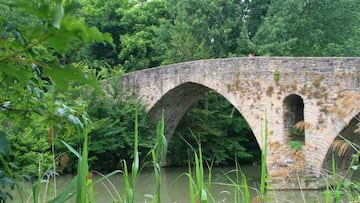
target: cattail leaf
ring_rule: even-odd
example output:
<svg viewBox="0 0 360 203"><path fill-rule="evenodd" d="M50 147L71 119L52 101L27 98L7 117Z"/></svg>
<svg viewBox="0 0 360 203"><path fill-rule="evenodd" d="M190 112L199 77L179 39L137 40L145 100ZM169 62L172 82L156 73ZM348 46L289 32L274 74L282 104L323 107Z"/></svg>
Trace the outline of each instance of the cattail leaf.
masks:
<svg viewBox="0 0 360 203"><path fill-rule="evenodd" d="M81 157L81 155L72 147L64 141L62 140L61 142L75 155L80 159Z"/></svg>
<svg viewBox="0 0 360 203"><path fill-rule="evenodd" d="M76 188L76 184L77 176L75 176L63 191L61 194L52 200L49 201L49 203L52 203L65 202L73 196L76 194L72 191Z"/></svg>

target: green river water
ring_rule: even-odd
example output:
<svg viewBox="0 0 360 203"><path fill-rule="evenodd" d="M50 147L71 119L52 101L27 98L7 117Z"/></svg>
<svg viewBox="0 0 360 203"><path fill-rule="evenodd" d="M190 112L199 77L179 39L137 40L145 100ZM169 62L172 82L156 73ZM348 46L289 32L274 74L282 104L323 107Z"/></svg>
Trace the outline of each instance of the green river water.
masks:
<svg viewBox="0 0 360 203"><path fill-rule="evenodd" d="M163 203L186 203L190 202L188 184L188 178L182 174L187 173L187 168L163 168L162 171L161 197ZM304 198L308 202L324 202L324 192L314 190L312 191L272 191L267 195L272 199L266 202L278 202L282 203L291 202L304 202ZM124 185L121 173L108 178L111 183L104 181L95 185L95 202L104 203L112 203L118 196L119 191L123 191ZM212 181L214 183L211 187L211 194L217 202L234 202L233 191L232 187L222 185L217 183L230 183L223 174L232 169L224 166L224 168L213 168ZM142 172L138 180L136 191L136 202L142 203L151 202L150 196L155 192L155 178L152 170L148 169L142 170ZM255 189L259 186L260 172L260 166L245 166L241 168L243 172L247 176L249 185ZM73 177L69 175L61 176L56 178L57 186L57 193L63 190ZM24 202L33 202L31 198L31 188L29 183L22 183L23 190L22 195L24 199ZM53 183L49 183L46 192L47 198L50 198L54 192L54 187ZM46 183L42 183L41 202L46 202L43 197L45 193ZM13 192L14 200L9 202L21 202L20 197L17 193ZM256 196L256 190L254 189L251 192L252 198ZM74 200L70 200L67 202L75 202ZM99 176L95 176L94 179L101 177ZM235 179L234 175L231 176Z"/></svg>

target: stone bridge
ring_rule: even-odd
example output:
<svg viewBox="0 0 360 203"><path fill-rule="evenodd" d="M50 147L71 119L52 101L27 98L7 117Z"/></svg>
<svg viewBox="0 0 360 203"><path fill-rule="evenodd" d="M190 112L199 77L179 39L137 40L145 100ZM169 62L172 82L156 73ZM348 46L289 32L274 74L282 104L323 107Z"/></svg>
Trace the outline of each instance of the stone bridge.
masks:
<svg viewBox="0 0 360 203"><path fill-rule="evenodd" d="M314 57L306 58L278 57L253 57L251 58L236 58L201 60L169 65L125 74L122 85L132 89L136 95L146 106L149 115L155 119L159 119L163 109L165 114L166 136L170 140L183 115L196 101L210 90L214 91L223 96L240 112L247 121L252 130L260 149L264 149L266 143L268 150L267 161L268 183L275 189L292 189L299 188L316 189L324 186L323 177L327 177L331 168L332 157L334 157L337 165L337 171L338 175L344 175L355 151L339 138L346 138L360 145L360 135L356 135L355 131L360 120L360 58L318 58ZM301 150L295 151L288 146L293 140L303 144ZM291 132L296 124L297 129L304 131L304 136L292 136ZM264 143L264 121L268 120L268 142Z"/></svg>

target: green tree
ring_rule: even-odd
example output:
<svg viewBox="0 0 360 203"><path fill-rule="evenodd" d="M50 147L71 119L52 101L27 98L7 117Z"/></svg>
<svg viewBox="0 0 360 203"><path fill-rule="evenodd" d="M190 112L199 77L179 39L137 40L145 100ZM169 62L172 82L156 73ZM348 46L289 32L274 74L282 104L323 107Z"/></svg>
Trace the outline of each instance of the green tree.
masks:
<svg viewBox="0 0 360 203"><path fill-rule="evenodd" d="M256 33L259 27L263 21L263 18L266 16L271 0L250 0L252 1L247 0L245 3L246 7L245 8L245 20L248 32L249 32L249 38L253 38Z"/></svg>
<svg viewBox="0 0 360 203"><path fill-rule="evenodd" d="M167 12L164 7L164 0L154 0L152 1L135 1L130 9L121 8L117 11L122 13L124 17L121 19L121 23L127 28L125 34L120 35L121 47L119 54L119 59L125 70L130 71L159 66L161 62L158 56L164 53L159 53L157 47L159 43L157 40L158 33L158 29L163 22Z"/></svg>
<svg viewBox="0 0 360 203"><path fill-rule="evenodd" d="M90 25L98 26L102 32L109 32L114 39L115 48L103 43L97 43L86 47L76 46L82 50L80 54L74 53L76 59L84 59L92 67L98 68L102 65L107 64L113 66L121 64L126 71L132 71L160 65L157 55L162 54L156 52L155 46L156 42L157 27L163 22L163 19L167 12L164 9L163 0L148 1L132 0L111 1L101 0L82 0L83 7L81 14ZM74 49L73 53L78 49Z"/></svg>
<svg viewBox="0 0 360 203"><path fill-rule="evenodd" d="M233 56L242 56L254 51L254 47L249 38L248 26L252 31L257 28L259 20L264 14L268 4L237 1L209 0L193 1L154 0L156 1L124 0L116 2L101 0L82 0L83 5L82 14L89 24L99 26L101 31L110 32L114 39L115 49L111 50L110 46L98 43L90 47L80 48L82 53L77 59L83 58L92 66L99 68L99 65L106 63L111 65L121 64L127 72L171 63L198 59L226 57ZM255 9L258 4L262 6L260 10ZM249 22L255 23L247 23L247 17Z"/></svg>
<svg viewBox="0 0 360 203"><path fill-rule="evenodd" d="M2 164L0 168L1 172L1 182L4 178L14 178L13 170L17 168L8 168L5 163L12 162L24 172L35 168L24 166L28 164L36 165L37 152L44 154L44 158L48 161L50 147L46 136L53 133L47 133L55 128L51 127L56 124L60 126L64 123L80 125L84 124L81 115L85 115L77 109L82 110L82 106L75 108L71 108L58 101L57 92L65 92L74 81L90 85L95 89L99 89L96 81L91 76L86 74L74 64L62 63L63 55L68 49L72 40L80 40L88 43L95 41L99 42L106 41L111 44L112 40L109 35L100 33L96 28L86 26L83 20L74 17L73 13L78 9L78 4L74 1L50 1L0 0L0 7L0 127L0 131L9 135L5 138L14 142L10 144L14 150L7 158L1 155ZM35 141L40 146L31 146ZM8 197L0 196L0 201Z"/></svg>
<svg viewBox="0 0 360 203"><path fill-rule="evenodd" d="M342 0L336 1L324 0L314 1L286 0L284 1L271 1L269 9L263 23L258 30L254 39L259 48L258 52L262 55L310 56L358 56L360 53L357 44L359 40L359 26L360 22L359 14L360 2L355 0Z"/></svg>
<svg viewBox="0 0 360 203"><path fill-rule="evenodd" d="M113 171L120 168L120 161L125 159L128 164L133 158L133 149L134 144L135 112L135 106L138 102L134 96L127 93L119 87L124 71L120 67L113 68L103 67L99 72L92 69L86 70L97 76L99 82L106 81L106 86L103 87L106 95L93 91L89 93L87 86L75 86L70 94L68 94L68 98L75 98L81 95L81 99L88 106L87 111L88 116L92 122L92 127L88 135L89 139L89 165L91 169L104 172ZM140 133L139 152L142 161L153 146L155 137L154 124L148 118L145 112L144 107L139 104L138 112L139 120L138 124ZM82 140L77 139L72 136L68 136L65 140L73 146L81 146ZM69 164L65 171L73 173L76 169L76 160L72 160ZM62 147L59 151L66 152L66 148Z"/></svg>
<svg viewBox="0 0 360 203"><path fill-rule="evenodd" d="M170 41L172 45L177 42L173 39L186 39L191 43L195 43L194 47L203 47L204 54L199 56L208 56L211 58L227 57L232 56L247 55L251 47L251 43L249 40L247 28L244 22L245 10L246 7L244 2L238 1L226 1L218 0L214 1L206 0L194 1L196 0L186 1L180 1L168 0L166 3L166 8L170 15L168 19L170 24L166 28L169 32L167 41ZM168 47L177 49L182 44L178 44L176 46ZM186 37L181 38L179 37L183 32Z"/></svg>
<svg viewBox="0 0 360 203"><path fill-rule="evenodd" d="M171 39L169 44L164 51L166 52L163 57L162 64L169 64L181 62L194 60L201 59L210 58L211 54L205 49L204 42L199 42L197 38L189 31L185 30L182 30L180 26L172 29L169 34Z"/></svg>
<svg viewBox="0 0 360 203"><path fill-rule="evenodd" d="M100 31L109 33L113 39L113 47L111 44L104 42L97 43L87 44L77 41L72 48L66 55L69 61L83 61L90 65L93 68L99 68L107 64L107 65L114 66L120 63L118 58L118 54L120 49L120 40L119 35L124 34L126 30L121 22L122 14L116 11L119 7L124 7L125 10L129 8L129 1L127 0L116 1L96 0L80 0L81 5L81 9L79 11L79 17L83 18L88 25L92 26L96 26Z"/></svg>

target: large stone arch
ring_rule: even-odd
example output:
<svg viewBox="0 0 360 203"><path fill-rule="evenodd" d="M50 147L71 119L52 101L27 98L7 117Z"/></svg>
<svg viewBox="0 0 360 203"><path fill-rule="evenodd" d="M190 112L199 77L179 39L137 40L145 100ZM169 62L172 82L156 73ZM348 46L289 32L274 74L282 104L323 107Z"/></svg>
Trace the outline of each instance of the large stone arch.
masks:
<svg viewBox="0 0 360 203"><path fill-rule="evenodd" d="M324 174L332 174L332 168L333 160L336 167L336 173L340 175L345 175L349 177L352 175L351 170L349 172L351 173L345 174L349 168L353 157L352 155L356 153L356 151L353 147L359 149L360 143L360 132L354 132L359 128L360 118L360 110L350 121L346 122L344 127L337 135L334 139L332 143L329 147L323 161L322 169Z"/></svg>
<svg viewBox="0 0 360 203"><path fill-rule="evenodd" d="M360 135L355 135L354 131L357 125L360 121L360 93L356 91L350 90L344 90L346 91L339 92L329 108L328 109L327 119L325 120L323 130L318 133L321 134L316 136L322 138L318 142L318 148L316 156L311 156L315 157L321 161L319 167L319 174L323 175L325 171L331 171L331 163L333 154L335 153L336 165L339 165L338 169L338 173L343 175L345 171L349 165L349 157L355 151L349 150L344 150L346 146L341 144L345 143L341 141L343 137L344 138L360 145ZM339 155L339 149L343 150L340 157ZM310 138L314 139L314 135Z"/></svg>
<svg viewBox="0 0 360 203"><path fill-rule="evenodd" d="M195 102L201 97L210 89L200 84L188 82L175 87L175 88L171 89L161 96L153 106L149 107L149 113L148 111L149 116L155 120L159 120L164 112L165 128L165 134L167 139L171 139L175 129L181 119L185 113L192 105Z"/></svg>
<svg viewBox="0 0 360 203"><path fill-rule="evenodd" d="M238 104L232 101L231 95L224 93L212 88L199 83L191 82L185 82L169 90L161 96L158 100L154 105L150 107L148 112L149 116L155 120L159 120L164 112L165 128L165 134L167 139L171 139L176 128L183 116L188 111L190 107L210 90L214 91L226 99L240 112L247 122L252 130L255 136L255 138L260 149L261 149L261 142L255 134L252 126L257 125L253 123L251 126L248 118L243 114L241 109Z"/></svg>

